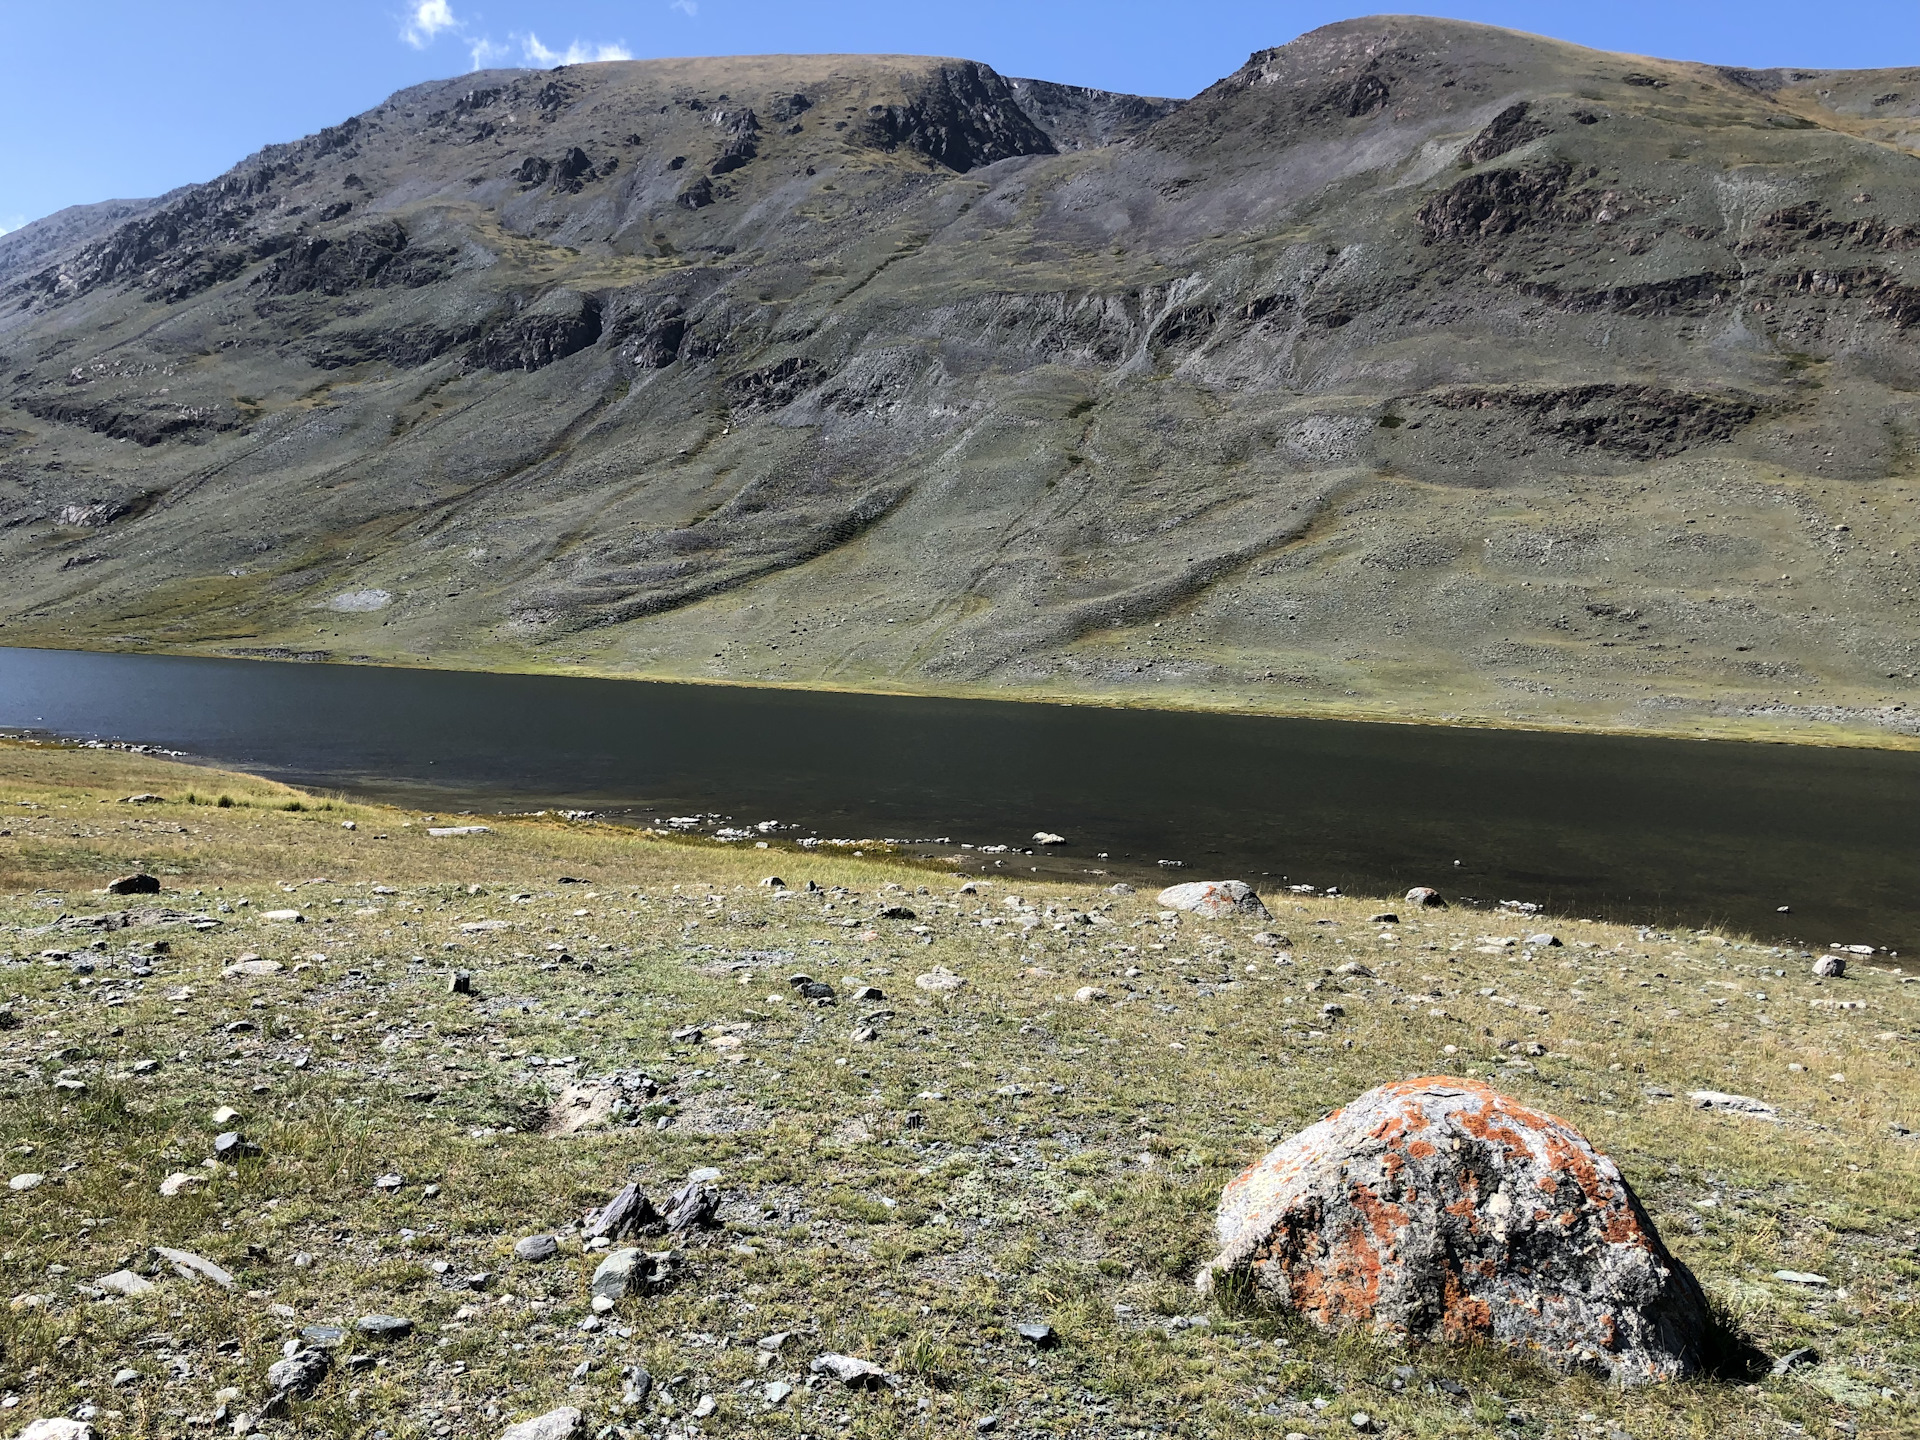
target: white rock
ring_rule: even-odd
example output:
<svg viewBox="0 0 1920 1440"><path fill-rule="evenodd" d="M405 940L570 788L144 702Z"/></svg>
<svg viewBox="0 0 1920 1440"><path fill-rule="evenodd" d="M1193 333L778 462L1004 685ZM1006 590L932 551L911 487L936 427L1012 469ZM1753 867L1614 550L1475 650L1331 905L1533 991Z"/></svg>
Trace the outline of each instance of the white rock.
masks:
<svg viewBox="0 0 1920 1440"><path fill-rule="evenodd" d="M223 1105L213 1112L211 1119L214 1124L223 1127L228 1126L242 1118L241 1112L231 1106Z"/></svg>
<svg viewBox="0 0 1920 1440"><path fill-rule="evenodd" d="M500 1440L571 1440L580 1433L582 1425L582 1412L572 1407L562 1407L539 1416L513 1425L502 1432Z"/></svg>
<svg viewBox="0 0 1920 1440"><path fill-rule="evenodd" d="M427 830L428 835L435 838L455 838L492 833L490 827L478 825L467 825L469 826L432 827Z"/></svg>
<svg viewBox="0 0 1920 1440"><path fill-rule="evenodd" d="M1815 1273L1786 1270L1776 1270L1773 1274L1773 1278L1784 1282L1807 1287L1826 1287L1831 1285L1831 1281L1826 1277Z"/></svg>
<svg viewBox="0 0 1920 1440"><path fill-rule="evenodd" d="M156 1246L153 1253L169 1263L182 1278L208 1280L222 1288L232 1290L235 1285L234 1277L215 1263L191 1252Z"/></svg>
<svg viewBox="0 0 1920 1440"><path fill-rule="evenodd" d="M122 1269L100 1277L94 1283L100 1289L129 1298L135 1298L155 1293L158 1287L143 1277L128 1269Z"/></svg>
<svg viewBox="0 0 1920 1440"><path fill-rule="evenodd" d="M256 957L235 962L222 969L222 978L256 978L280 974L285 968L281 962ZM300 912L271 912L266 919L292 917L297 924Z"/></svg>
<svg viewBox="0 0 1920 1440"><path fill-rule="evenodd" d="M1087 1004L1108 999L1108 992L1101 988L1093 986L1085 986L1077 990L1074 994L1073 999L1076 1003Z"/></svg>
<svg viewBox="0 0 1920 1440"><path fill-rule="evenodd" d="M94 1440L94 1430L87 1422L57 1417L49 1417L36 1420L19 1433L17 1440Z"/></svg>
<svg viewBox="0 0 1920 1440"><path fill-rule="evenodd" d="M41 1185L44 1179L43 1174L33 1173L23 1173L12 1176L9 1182L9 1189L13 1191L22 1192L34 1189Z"/></svg>
<svg viewBox="0 0 1920 1440"><path fill-rule="evenodd" d="M915 984L917 988L930 992L950 992L964 987L968 982L965 978L954 973L944 967L936 967L931 971L916 977Z"/></svg>
<svg viewBox="0 0 1920 1440"><path fill-rule="evenodd" d="M879 1389L888 1379L885 1371L870 1362L856 1357L831 1352L820 1355L810 1362L809 1369L814 1374L830 1376L849 1388Z"/></svg>
<svg viewBox="0 0 1920 1440"><path fill-rule="evenodd" d="M298 909L281 909L264 912L262 918L269 921L288 923L304 923L305 917Z"/></svg>
<svg viewBox="0 0 1920 1440"><path fill-rule="evenodd" d="M1039 831L1032 836L1033 843L1044 846L1062 845L1067 843L1065 837L1051 832Z"/></svg>
<svg viewBox="0 0 1920 1440"><path fill-rule="evenodd" d="M164 1178L159 1187L159 1192L163 1197L172 1198L176 1197L188 1187L204 1183L208 1177L204 1173L186 1172L175 1172Z"/></svg>
<svg viewBox="0 0 1920 1440"><path fill-rule="evenodd" d="M463 923L459 928L464 933L481 933L501 931L511 928L510 922L499 919L488 919L479 921Z"/></svg>
<svg viewBox="0 0 1920 1440"><path fill-rule="evenodd" d="M1750 1097L1722 1092L1700 1090L1688 1092L1688 1097L1695 1108L1778 1123L1779 1116L1775 1105Z"/></svg>

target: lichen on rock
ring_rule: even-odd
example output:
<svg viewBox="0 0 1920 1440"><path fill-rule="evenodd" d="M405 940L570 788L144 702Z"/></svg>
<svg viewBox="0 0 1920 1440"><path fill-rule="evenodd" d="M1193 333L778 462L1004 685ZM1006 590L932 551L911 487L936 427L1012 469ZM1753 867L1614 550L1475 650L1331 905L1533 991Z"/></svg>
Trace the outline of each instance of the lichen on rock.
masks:
<svg viewBox="0 0 1920 1440"><path fill-rule="evenodd" d="M1703 1293L1689 1270L1670 1254L1616 1165L1569 1125L1474 1081L1441 1076L1382 1085L1290 1138L1225 1186L1216 1219L1222 1250L1200 1279L1204 1289L1234 1278L1327 1330L1355 1329L1411 1340L1498 1343L1563 1370L1592 1369L1624 1385L1683 1377L1703 1370L1712 1327Z"/></svg>

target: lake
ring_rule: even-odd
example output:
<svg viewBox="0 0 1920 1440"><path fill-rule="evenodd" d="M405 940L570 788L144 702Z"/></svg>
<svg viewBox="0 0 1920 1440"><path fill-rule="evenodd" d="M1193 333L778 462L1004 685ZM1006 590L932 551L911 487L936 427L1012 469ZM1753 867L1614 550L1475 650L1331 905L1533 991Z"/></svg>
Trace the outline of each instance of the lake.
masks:
<svg viewBox="0 0 1920 1440"><path fill-rule="evenodd" d="M164 746L199 760L438 812L580 808L639 823L699 815L702 833L778 820L775 846L804 837L903 837L915 854L963 857L974 872L1156 879L1245 878L1267 893L1291 883L1389 895L1421 883L1482 903L1528 900L1553 912L1671 926L1725 925L1785 941L1867 943L1909 953L1920 943L1915 864L1920 848L1920 753L1536 733L557 677L0 648L0 728ZM788 882L805 879L805 857L780 857ZM1063 847L1033 846L1040 830L1065 836ZM1515 934L1521 921L1489 917L1489 926Z"/></svg>

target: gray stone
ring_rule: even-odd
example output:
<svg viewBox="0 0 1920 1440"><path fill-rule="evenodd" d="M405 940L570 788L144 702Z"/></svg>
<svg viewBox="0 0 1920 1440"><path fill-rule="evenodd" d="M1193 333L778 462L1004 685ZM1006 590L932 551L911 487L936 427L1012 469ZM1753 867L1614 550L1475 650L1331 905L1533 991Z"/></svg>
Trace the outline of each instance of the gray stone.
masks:
<svg viewBox="0 0 1920 1440"><path fill-rule="evenodd" d="M346 1333L343 1327L325 1324L316 1324L305 1327L301 1332L301 1338L308 1346L325 1349L337 1348L345 1343Z"/></svg>
<svg viewBox="0 0 1920 1440"><path fill-rule="evenodd" d="M583 1431L582 1411L572 1407L562 1407L534 1418L511 1425L501 1433L500 1440L575 1440Z"/></svg>
<svg viewBox="0 0 1920 1440"><path fill-rule="evenodd" d="M1395 1341L1491 1342L1565 1370L1596 1369L1623 1385L1683 1377L1702 1370L1710 1324L1704 1295L1691 1273L1670 1254L1616 1166L1570 1126L1475 1081L1436 1077L1381 1086L1292 1137L1226 1185L1216 1219L1222 1250L1202 1279L1235 1278L1325 1330L1360 1330Z"/></svg>
<svg viewBox="0 0 1920 1440"><path fill-rule="evenodd" d="M649 1371L640 1366L632 1366L624 1374L623 1403L629 1406L643 1404L653 1389L653 1379Z"/></svg>
<svg viewBox="0 0 1920 1440"><path fill-rule="evenodd" d="M888 1383L889 1377L885 1371L868 1361L843 1354L829 1352L816 1357L809 1365L810 1373L831 1377L851 1389L879 1390Z"/></svg>
<svg viewBox="0 0 1920 1440"><path fill-rule="evenodd" d="M408 1318L389 1314L375 1314L362 1317L356 1321L355 1327L358 1332L370 1338L391 1341L402 1339L410 1335L414 1327L414 1322Z"/></svg>
<svg viewBox="0 0 1920 1440"><path fill-rule="evenodd" d="M560 1252L557 1238L549 1234L526 1236L515 1243L514 1252L516 1258L526 1262L540 1263L554 1258Z"/></svg>
<svg viewBox="0 0 1920 1440"><path fill-rule="evenodd" d="M675 1258L672 1252L646 1252L631 1247L612 1251L604 1258L592 1277L590 1288L592 1295L617 1301L631 1294L650 1294L663 1289L673 1278Z"/></svg>
<svg viewBox="0 0 1920 1440"><path fill-rule="evenodd" d="M257 1157L262 1153L260 1147L236 1131L228 1131L216 1136L213 1147L215 1158L230 1162L240 1159Z"/></svg>
<svg viewBox="0 0 1920 1440"><path fill-rule="evenodd" d="M617 1193L586 1227L583 1233L585 1239L606 1238L617 1242L638 1231L656 1229L660 1223L660 1217L649 1199L635 1183L630 1183Z"/></svg>
<svg viewBox="0 0 1920 1440"><path fill-rule="evenodd" d="M1771 1368L1771 1374L1776 1377L1784 1376L1797 1369L1817 1365L1821 1358L1818 1351L1811 1347L1798 1347L1787 1352L1776 1359Z"/></svg>
<svg viewBox="0 0 1920 1440"><path fill-rule="evenodd" d="M1242 918L1271 919L1270 913L1251 887L1240 881L1185 882L1162 890L1157 897L1159 904L1171 909L1193 913L1207 919Z"/></svg>
<svg viewBox="0 0 1920 1440"><path fill-rule="evenodd" d="M107 893L115 895L156 894L161 891L161 884L157 877L143 873L137 873L115 878L106 887Z"/></svg>
<svg viewBox="0 0 1920 1440"><path fill-rule="evenodd" d="M695 1181L691 1181L670 1198L666 1219L669 1233L679 1233L687 1230L713 1228L717 1223L717 1213L721 1203L721 1193L712 1186Z"/></svg>
<svg viewBox="0 0 1920 1440"><path fill-rule="evenodd" d="M1815 959L1812 966L1813 976L1824 978L1845 978L1847 971L1847 957L1839 954L1824 954Z"/></svg>
<svg viewBox="0 0 1920 1440"><path fill-rule="evenodd" d="M784 1381L773 1381L764 1386L762 1393L764 1399L768 1404L779 1405L794 1393L794 1386Z"/></svg>
<svg viewBox="0 0 1920 1440"><path fill-rule="evenodd" d="M1055 1348L1059 1344L1058 1336L1050 1325L1045 1323L1024 1323L1016 1326L1016 1333L1024 1340L1041 1349Z"/></svg>
<svg viewBox="0 0 1920 1440"><path fill-rule="evenodd" d="M277 1394L309 1398L326 1377L330 1366L330 1358L322 1349L304 1348L270 1366L266 1377L269 1388Z"/></svg>
<svg viewBox="0 0 1920 1440"><path fill-rule="evenodd" d="M1542 932L1527 936L1524 941L1525 945L1546 948L1560 948L1563 944L1558 937L1551 933Z"/></svg>
<svg viewBox="0 0 1920 1440"><path fill-rule="evenodd" d="M1438 891L1430 887L1421 886L1412 888L1405 894L1404 899L1408 904L1425 908L1447 908L1447 903Z"/></svg>

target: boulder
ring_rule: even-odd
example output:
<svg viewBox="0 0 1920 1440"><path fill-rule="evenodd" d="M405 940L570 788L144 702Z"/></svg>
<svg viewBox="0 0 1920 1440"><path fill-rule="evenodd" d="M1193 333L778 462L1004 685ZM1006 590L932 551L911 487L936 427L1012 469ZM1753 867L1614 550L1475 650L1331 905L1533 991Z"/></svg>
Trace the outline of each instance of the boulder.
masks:
<svg viewBox="0 0 1920 1440"><path fill-rule="evenodd" d="M1223 919L1235 917L1271 919L1270 913L1251 887L1240 881L1186 882L1161 890L1157 902L1164 907L1194 913L1206 919Z"/></svg>
<svg viewBox="0 0 1920 1440"><path fill-rule="evenodd" d="M108 894L116 895L157 894L161 889L160 881L154 876L143 873L137 873L115 878L105 888Z"/></svg>
<svg viewBox="0 0 1920 1440"><path fill-rule="evenodd" d="M1812 972L1816 977L1829 978L1844 978L1847 971L1847 958L1842 954L1823 954L1813 961Z"/></svg>
<svg viewBox="0 0 1920 1440"><path fill-rule="evenodd" d="M610 1252L596 1269L590 1284L591 1295L617 1301L631 1294L648 1294L664 1289L672 1278L675 1258L672 1252L644 1252L637 1248L624 1248Z"/></svg>
<svg viewBox="0 0 1920 1440"><path fill-rule="evenodd" d="M563 1407L513 1425L502 1432L500 1440L573 1440L582 1430L582 1411L572 1407Z"/></svg>
<svg viewBox="0 0 1920 1440"><path fill-rule="evenodd" d="M1625 1385L1697 1374L1711 1326L1703 1293L1693 1276L1670 1254L1616 1166L1569 1125L1471 1080L1429 1076L1379 1087L1286 1141L1226 1185L1216 1218L1222 1251L1202 1276L1202 1285L1241 1282L1327 1330L1361 1330L1398 1339L1501 1344L1564 1370L1596 1370Z"/></svg>
<svg viewBox="0 0 1920 1440"><path fill-rule="evenodd" d="M950 992L964 987L968 982L966 978L952 972L943 966L937 966L928 972L915 977L916 988L932 993Z"/></svg>
<svg viewBox="0 0 1920 1440"><path fill-rule="evenodd" d="M1404 897L1406 903L1423 908L1447 908L1447 903L1438 891L1430 887L1421 886L1410 889Z"/></svg>

